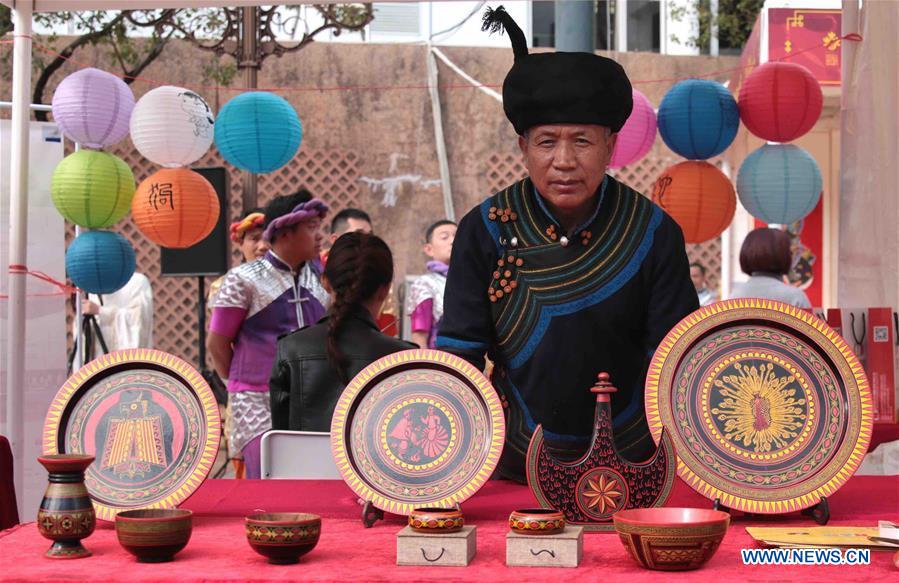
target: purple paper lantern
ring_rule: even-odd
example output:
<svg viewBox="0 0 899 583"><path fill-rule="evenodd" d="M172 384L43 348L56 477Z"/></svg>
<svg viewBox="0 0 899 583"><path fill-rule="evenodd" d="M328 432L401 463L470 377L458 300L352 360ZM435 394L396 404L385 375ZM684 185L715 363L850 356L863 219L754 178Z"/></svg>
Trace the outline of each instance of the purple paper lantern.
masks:
<svg viewBox="0 0 899 583"><path fill-rule="evenodd" d="M91 148L99 148L115 144L128 135L130 118L135 103L134 96L129 86L116 76L96 68L86 68L69 75L59 85L53 95L52 108L54 119L66 137L84 146Z"/></svg>
<svg viewBox="0 0 899 583"><path fill-rule="evenodd" d="M633 101L633 110L618 134L616 145L609 164L610 168L621 168L641 159L647 154L654 144L657 128L656 114L652 105L646 96L636 89L632 89Z"/></svg>

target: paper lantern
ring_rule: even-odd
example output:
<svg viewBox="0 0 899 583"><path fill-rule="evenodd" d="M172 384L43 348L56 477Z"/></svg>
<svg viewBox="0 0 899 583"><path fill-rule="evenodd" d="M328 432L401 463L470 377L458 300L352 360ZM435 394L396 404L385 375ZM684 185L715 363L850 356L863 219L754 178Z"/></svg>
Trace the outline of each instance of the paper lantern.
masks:
<svg viewBox="0 0 899 583"><path fill-rule="evenodd" d="M696 161L687 161L675 165L667 169L657 180L653 189L652 199L680 225L687 243L700 243L717 237L729 226L733 218L736 206L736 197L730 179L716 167L706 162Z"/></svg>
<svg viewBox="0 0 899 583"><path fill-rule="evenodd" d="M57 86L52 99L52 111L54 119L65 136L82 145L92 148L99 148L117 143L129 133L129 122L134 104L134 96L129 86L117 76L95 68L86 68L69 75Z"/></svg>
<svg viewBox="0 0 899 583"><path fill-rule="evenodd" d="M198 94L187 89L171 86L162 86L150 91L138 100L131 118L131 137L135 146L144 157L164 167L174 167L187 166L200 158L208 151L214 136L214 116L206 101Z"/></svg>
<svg viewBox="0 0 899 583"><path fill-rule="evenodd" d="M295 154L302 140L302 125L294 108L284 99L274 94L265 92L248 92L234 97L220 110L215 128L215 143L225 160L239 168L254 173L272 172L287 163Z"/></svg>
<svg viewBox="0 0 899 583"><path fill-rule="evenodd" d="M788 224L801 219L813 211L820 198L823 185L821 172L814 158L806 151L791 144L768 144L754 151L744 160L737 177L737 190L742 204L752 216L765 223Z"/></svg>
<svg viewBox="0 0 899 583"><path fill-rule="evenodd" d="M619 168L640 160L649 152L655 140L657 127L656 114L650 101L639 91L633 88L633 109L622 129L618 132L616 145L609 164L610 168Z"/></svg>
<svg viewBox="0 0 899 583"><path fill-rule="evenodd" d="M139 230L152 241L162 246L172 248L184 248L192 246L209 235L218 220L220 209L218 197L212 185L200 174L184 168L159 170L139 185L132 203L132 217Z"/></svg>
<svg viewBox="0 0 899 583"><path fill-rule="evenodd" d="M79 235L70 245L66 253L66 271L73 284L87 293L106 294L117 291L129 281L135 270L135 253L130 243L120 234L109 231L86 231Z"/></svg>
<svg viewBox="0 0 899 583"><path fill-rule="evenodd" d="M819 83L807 68L797 64L784 62L768 62L755 69L745 80L739 94L740 117L748 130L755 135L767 141L778 142L787 142L797 139L812 129L820 116L823 104L823 94Z"/></svg>
<svg viewBox="0 0 899 583"><path fill-rule="evenodd" d="M708 80L689 79L675 84L664 97L658 110L658 129L666 145L677 154L692 160L707 159L723 152L732 142L738 130L740 118L737 103L724 86L717 82Z"/></svg>
<svg viewBox="0 0 899 583"><path fill-rule="evenodd" d="M111 226L123 218L129 210L135 190L135 181L131 170L123 160L111 154L97 151L81 150L66 157L57 166L53 173L51 185L51 194L54 204L60 213L71 222L85 228L101 228Z"/></svg>

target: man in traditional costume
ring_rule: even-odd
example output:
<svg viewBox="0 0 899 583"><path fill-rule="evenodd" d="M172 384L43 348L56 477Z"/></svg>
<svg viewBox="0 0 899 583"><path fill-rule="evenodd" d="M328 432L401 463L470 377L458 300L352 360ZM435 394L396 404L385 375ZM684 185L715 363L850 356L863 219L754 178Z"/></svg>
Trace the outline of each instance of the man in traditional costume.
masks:
<svg viewBox="0 0 899 583"><path fill-rule="evenodd" d="M318 261L322 241L321 222L327 212L327 206L304 190L294 195L276 198L266 207L264 239L272 246L264 257L238 266L228 272L213 302L208 345L217 372L227 384L231 414L229 451L242 451L248 478L260 478L259 445L262 434L272 428L268 381L276 353L278 337L317 322L325 313L323 302L317 298L326 296L314 270L308 268L309 263Z"/></svg>
<svg viewBox="0 0 899 583"><path fill-rule="evenodd" d="M573 457L586 450L592 430L595 398L589 391L599 372L609 372L619 391L612 400L616 442L621 455L640 462L655 450L644 415L643 386L648 363L657 345L674 324L699 306L690 277L683 236L677 224L650 200L605 174L615 141L632 108L632 88L623 68L615 61L589 53L542 53L529 55L523 33L501 7L484 15L484 29L505 29L512 41L516 61L503 83L504 111L518 133L529 176L486 199L463 218L456 233L445 297L445 311L436 346L455 353L483 369L486 353L495 364L491 378L506 407L507 440L498 469L501 476L524 481L526 452L535 426L542 423L547 442L556 455Z"/></svg>

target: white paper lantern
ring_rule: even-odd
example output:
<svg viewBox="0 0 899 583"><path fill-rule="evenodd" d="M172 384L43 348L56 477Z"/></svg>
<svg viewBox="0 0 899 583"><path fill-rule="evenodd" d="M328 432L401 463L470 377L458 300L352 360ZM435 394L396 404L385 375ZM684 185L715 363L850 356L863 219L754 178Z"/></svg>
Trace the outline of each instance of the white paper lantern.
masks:
<svg viewBox="0 0 899 583"><path fill-rule="evenodd" d="M130 127L132 141L142 155L157 164L170 168L186 166L201 158L208 150L214 137L214 117L210 108L203 98L191 90L172 86L164 86L152 90L139 99L132 113Z"/></svg>

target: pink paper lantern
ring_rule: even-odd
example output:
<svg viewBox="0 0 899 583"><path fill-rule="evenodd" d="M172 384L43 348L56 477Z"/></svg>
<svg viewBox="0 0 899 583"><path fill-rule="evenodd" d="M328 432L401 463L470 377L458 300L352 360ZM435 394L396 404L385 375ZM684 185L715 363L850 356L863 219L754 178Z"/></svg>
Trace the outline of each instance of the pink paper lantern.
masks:
<svg viewBox="0 0 899 583"><path fill-rule="evenodd" d="M609 164L610 168L619 168L640 160L649 152L655 140L657 128L656 114L652 105L646 96L637 90L633 88L633 110L626 122L618 134L616 145Z"/></svg>

